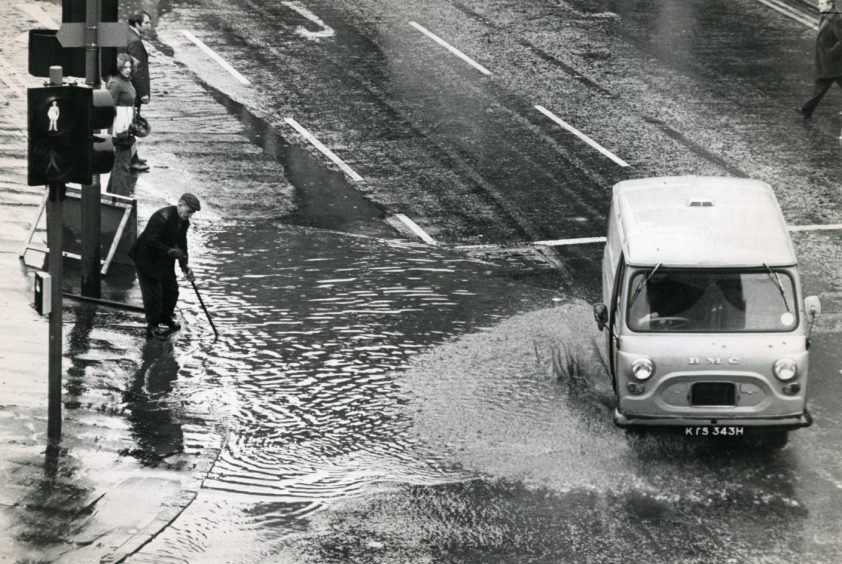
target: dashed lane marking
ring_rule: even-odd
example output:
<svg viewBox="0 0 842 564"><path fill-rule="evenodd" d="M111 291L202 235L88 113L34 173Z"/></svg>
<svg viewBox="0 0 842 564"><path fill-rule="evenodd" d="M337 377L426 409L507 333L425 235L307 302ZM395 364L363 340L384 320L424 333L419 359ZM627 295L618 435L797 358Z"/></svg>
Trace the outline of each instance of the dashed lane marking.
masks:
<svg viewBox="0 0 842 564"><path fill-rule="evenodd" d="M303 136L320 151L324 154L350 177L356 181L363 181L362 177L336 155L328 148L324 145L314 136L291 117L287 117L284 121Z"/></svg>
<svg viewBox="0 0 842 564"><path fill-rule="evenodd" d="M540 246L568 246L586 244L603 243L606 241L606 237L602 236L596 237L577 238L567 239L562 239L538 241L533 242L533 245Z"/></svg>
<svg viewBox="0 0 842 564"><path fill-rule="evenodd" d="M820 224L818 225L788 226L788 230L792 232L818 231L823 230L842 230L842 224L826 224L822 225Z"/></svg>
<svg viewBox="0 0 842 564"><path fill-rule="evenodd" d="M17 6L18 10L22 11L34 21L50 29L57 29L59 26L41 7L28 4L18 4Z"/></svg>
<svg viewBox="0 0 842 564"><path fill-rule="evenodd" d="M788 17L813 29L818 29L818 25L816 19L806 14L805 13L777 0L757 0L758 2Z"/></svg>
<svg viewBox="0 0 842 564"><path fill-rule="evenodd" d="M600 145L589 137L554 114L542 106L536 104L535 108L550 119L580 138L592 147L622 167L627 167L630 165Z"/></svg>
<svg viewBox="0 0 842 564"><path fill-rule="evenodd" d="M486 75L492 75L491 71L490 71L457 49L422 26L411 20L408 24L427 36L434 41L444 47L452 53Z"/></svg>
<svg viewBox="0 0 842 564"><path fill-rule="evenodd" d="M430 245L438 245L438 243L410 218L403 214L398 213L394 216L403 223L417 236L426 243Z"/></svg>
<svg viewBox="0 0 842 564"><path fill-rule="evenodd" d="M190 32L182 29L181 33L200 48L204 52L213 59L242 84L247 85L251 85L250 81L241 74L220 56Z"/></svg>

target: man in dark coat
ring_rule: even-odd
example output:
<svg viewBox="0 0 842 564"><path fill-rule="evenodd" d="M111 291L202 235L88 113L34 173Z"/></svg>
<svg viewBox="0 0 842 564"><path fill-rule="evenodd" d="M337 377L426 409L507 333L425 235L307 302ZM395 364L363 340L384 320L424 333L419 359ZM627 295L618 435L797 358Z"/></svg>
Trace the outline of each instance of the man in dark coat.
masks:
<svg viewBox="0 0 842 564"><path fill-rule="evenodd" d="M153 214L131 250L130 254L136 265L147 323L147 337L165 338L169 330L158 325L162 324L172 331L180 329L180 324L175 320L174 311L179 292L174 266L177 260L186 277L192 282L194 275L188 264L187 231L190 225L189 218L201 207L198 198L192 194L184 193L176 206L170 206L160 209Z"/></svg>
<svg viewBox="0 0 842 564"><path fill-rule="evenodd" d="M143 39L152 29L150 14L142 10L137 10L130 15L128 20L129 28L127 36L126 53L132 56L135 62L131 80L136 92L135 105L139 113L142 104L148 104L150 100L150 80L148 54L143 43ZM146 160L141 158L135 151L131 166L132 170L141 172L149 170Z"/></svg>
<svg viewBox="0 0 842 564"><path fill-rule="evenodd" d="M842 86L842 15L836 11L836 0L820 0L818 5L821 15L815 49L815 87L811 98L798 109L805 119L809 119L817 106L834 82Z"/></svg>

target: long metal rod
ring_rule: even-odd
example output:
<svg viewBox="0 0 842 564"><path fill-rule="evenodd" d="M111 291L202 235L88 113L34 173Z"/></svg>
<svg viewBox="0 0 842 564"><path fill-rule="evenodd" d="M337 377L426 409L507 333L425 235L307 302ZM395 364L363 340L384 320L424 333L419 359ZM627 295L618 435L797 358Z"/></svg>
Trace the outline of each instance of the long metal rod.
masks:
<svg viewBox="0 0 842 564"><path fill-rule="evenodd" d="M200 304L203 310L206 315L215 335L215 340L218 339L219 334L205 305L197 287L194 280L190 280L192 286L196 294Z"/></svg>
<svg viewBox="0 0 842 564"><path fill-rule="evenodd" d="M62 324L63 304L62 297L63 275L63 258L61 250L63 246L63 203L65 187L63 183L50 184L47 204L49 253L48 258L48 268L51 279L51 309L49 317L48 370L48 411L47 434L50 447L57 447L61 439L62 427L62 360L63 328Z"/></svg>
<svg viewBox="0 0 842 564"><path fill-rule="evenodd" d="M145 311L143 307L102 299L89 297L71 293L69 292L64 292L63 296L71 299L98 304L141 313Z"/></svg>
<svg viewBox="0 0 842 564"><path fill-rule="evenodd" d="M95 174L91 184L82 186L81 203L82 248L81 253L82 268L81 277L81 290L83 295L94 298L101 298L101 207L101 188L99 175ZM97 40L97 29L99 21L99 0L86 0L85 28L86 84L92 88L97 88L100 82L99 75L99 50Z"/></svg>

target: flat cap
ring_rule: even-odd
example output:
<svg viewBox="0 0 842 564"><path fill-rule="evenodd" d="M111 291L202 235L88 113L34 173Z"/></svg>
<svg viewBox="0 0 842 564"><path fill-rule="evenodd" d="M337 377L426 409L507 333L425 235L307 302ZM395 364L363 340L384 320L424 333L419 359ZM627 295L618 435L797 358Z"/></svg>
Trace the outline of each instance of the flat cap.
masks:
<svg viewBox="0 0 842 564"><path fill-rule="evenodd" d="M180 198L179 202L182 202L192 209L194 211L200 211L201 207L199 200L196 196L190 193L184 193Z"/></svg>

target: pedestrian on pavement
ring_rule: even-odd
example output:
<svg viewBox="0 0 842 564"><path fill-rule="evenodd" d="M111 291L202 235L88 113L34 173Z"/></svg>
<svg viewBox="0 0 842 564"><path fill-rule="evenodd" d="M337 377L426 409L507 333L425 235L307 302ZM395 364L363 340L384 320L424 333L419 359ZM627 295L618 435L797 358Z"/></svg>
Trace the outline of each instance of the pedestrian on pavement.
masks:
<svg viewBox="0 0 842 564"><path fill-rule="evenodd" d="M131 196L132 192L131 162L132 156L135 151L135 137L130 133L129 129L135 114L135 105L136 91L131 81L134 65L133 58L124 52L117 55L117 68L108 78L106 87L111 94L115 104L116 113L112 126L112 140L114 148L114 162L106 190L111 193L127 196Z"/></svg>
<svg viewBox="0 0 842 564"><path fill-rule="evenodd" d="M179 291L174 268L176 260L189 281L193 281L194 275L188 264L188 251L186 234L190 224L189 218L201 208L198 198L190 193L184 193L180 198L177 205L161 208L151 216L145 228L129 253L136 265L147 324L146 337L165 338L168 333L180 329L180 325L174 317L174 309L177 302Z"/></svg>
<svg viewBox="0 0 842 564"><path fill-rule="evenodd" d="M816 107L835 81L842 88L842 16L836 9L837 0L819 0L818 7L821 14L815 48L815 85L811 98L797 109L805 119L810 119Z"/></svg>
<svg viewBox="0 0 842 564"><path fill-rule="evenodd" d="M137 10L130 15L128 19L129 28L126 52L134 58L135 66L132 81L136 91L136 103L137 113L140 113L141 105L150 103L150 80L148 58L148 54L143 43L143 38L152 31L151 18L147 11ZM147 162L135 151L131 166L132 170L143 172L150 170Z"/></svg>

